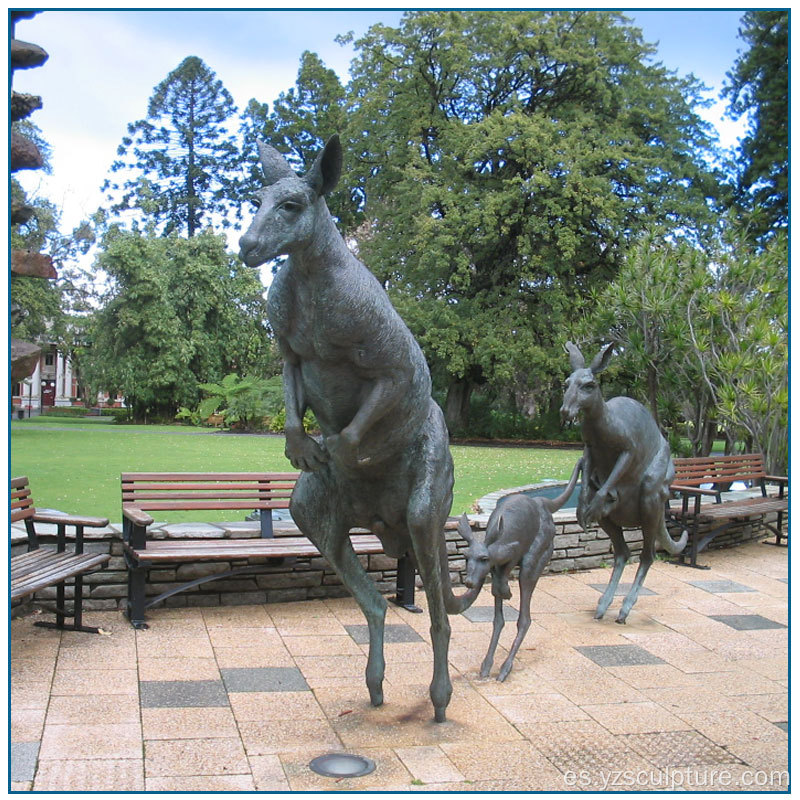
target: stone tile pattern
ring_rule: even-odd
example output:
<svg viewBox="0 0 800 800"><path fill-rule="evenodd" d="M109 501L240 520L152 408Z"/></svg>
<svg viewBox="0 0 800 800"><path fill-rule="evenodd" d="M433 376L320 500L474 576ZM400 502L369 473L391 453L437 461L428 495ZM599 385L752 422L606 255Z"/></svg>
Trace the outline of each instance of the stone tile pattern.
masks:
<svg viewBox="0 0 800 800"><path fill-rule="evenodd" d="M33 627L34 615L11 620L11 789L17 791L72 792L501 791L566 791L574 789L654 789L675 778L718 789L785 789L788 758L788 664L787 551L755 543L709 553L710 581L739 583L751 591L712 593L693 584L697 572L659 561L648 575L654 594L642 598L625 626L592 619L598 585L608 578L607 570L542 576L534 596L532 629L506 682L478 678L478 668L492 632L491 614L451 617L451 674L455 689L445 725L433 725L428 692L431 659L427 614L411 614L390 604L387 614L385 706L370 707L363 678L367 650L363 616L350 598L201 608L166 608L152 618L150 630L134 631L117 611L89 611L87 622L100 625L110 635L71 634ZM313 757L338 750L372 758L377 770L363 778L339 780L316 775L307 768ZM497 655L499 665L516 631L513 623L504 629ZM486 587L474 608L492 611L491 591ZM764 787L752 783L757 770L775 782ZM631 580L635 564L623 576Z"/></svg>

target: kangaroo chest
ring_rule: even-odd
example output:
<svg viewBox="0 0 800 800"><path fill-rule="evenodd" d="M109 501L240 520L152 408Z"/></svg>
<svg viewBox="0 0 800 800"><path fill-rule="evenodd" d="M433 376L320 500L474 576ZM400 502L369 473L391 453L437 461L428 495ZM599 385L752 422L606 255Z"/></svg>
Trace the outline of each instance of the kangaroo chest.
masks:
<svg viewBox="0 0 800 800"><path fill-rule="evenodd" d="M275 295L270 291L269 318L274 331L291 352L302 360L340 361L351 352L358 339L357 326L349 309L329 286L323 287L316 282L298 279L291 275L274 287Z"/></svg>

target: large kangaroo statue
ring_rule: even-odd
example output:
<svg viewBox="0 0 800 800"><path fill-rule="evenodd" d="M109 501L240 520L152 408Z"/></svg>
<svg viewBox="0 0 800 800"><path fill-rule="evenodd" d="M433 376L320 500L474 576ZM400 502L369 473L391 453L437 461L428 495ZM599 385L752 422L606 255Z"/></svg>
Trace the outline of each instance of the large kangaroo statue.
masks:
<svg viewBox="0 0 800 800"><path fill-rule="evenodd" d="M370 633L366 680L373 706L383 703L385 600L359 562L348 540L351 527L366 527L379 537L387 555L398 558L412 550L427 594L435 665L430 691L437 722L443 722L452 691L448 670L450 629L445 603L444 581L449 593L448 606L455 607L448 576L444 580L440 566L444 527L452 501L453 470L445 423L440 409L431 397L431 381L424 355L377 280L349 250L337 230L324 199L339 180L343 155L337 135L329 140L306 175L299 178L278 151L264 144L258 146L267 185L257 195L258 210L247 232L240 238L241 258L252 268L283 254L290 256L275 277L268 295L268 317L282 352L286 416L286 456L301 473L289 507L296 524L329 561L364 613ZM322 432L321 443L305 434L301 420L307 408L312 409Z"/></svg>
<svg viewBox="0 0 800 800"><path fill-rule="evenodd" d="M637 598L646 575L655 557L656 543L672 554L681 553L689 536L684 530L679 541L674 542L667 531L665 521L665 503L674 474L674 467L667 442L661 434L650 412L639 402L622 395L604 402L596 376L606 368L611 357L613 343L599 352L588 368L580 350L570 341L564 346L570 356L571 374L567 380L561 411L562 420L571 420L583 414L581 429L584 443L583 476L577 511L578 522L585 528L595 520L611 539L614 552L614 566L609 583L597 606L595 618L602 619L610 604L630 553L623 534L623 527L642 527L643 547L637 572L630 590L623 602L616 622L624 623Z"/></svg>

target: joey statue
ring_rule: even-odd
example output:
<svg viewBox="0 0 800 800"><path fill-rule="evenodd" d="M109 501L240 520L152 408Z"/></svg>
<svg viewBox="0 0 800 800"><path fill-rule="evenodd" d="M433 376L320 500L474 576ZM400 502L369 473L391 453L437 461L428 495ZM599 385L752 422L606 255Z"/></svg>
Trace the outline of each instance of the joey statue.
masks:
<svg viewBox="0 0 800 800"><path fill-rule="evenodd" d="M453 603L447 571L442 569L443 531L452 500L453 468L442 410L431 398L431 378L422 351L373 274L348 250L327 208L325 197L338 183L343 155L337 135L331 138L303 178L296 174L277 150L263 143L258 146L266 184L256 197L257 211L248 231L240 238L241 259L253 269L281 255L289 255L274 278L268 297L268 315L284 360L283 377L286 411L286 456L301 473L289 507L296 524L332 565L363 611L370 631L366 681L373 706L383 703L385 600L359 562L348 540L350 528L369 528L381 541L386 554L396 558L412 552L427 594L435 666L430 691L436 722L444 721L452 690L447 664L450 633L445 596ZM305 434L302 421L305 410L313 410L323 436L319 441Z"/></svg>
<svg viewBox="0 0 800 800"><path fill-rule="evenodd" d="M621 395L604 402L597 377L607 366L614 346L609 344L599 352L588 367L580 350L570 341L564 346L570 357L571 374L567 380L561 410L562 420L572 420L582 414L581 432L584 444L583 459L583 476L577 511L578 523L585 528L595 521L608 534L614 550L614 564L610 581L598 604L595 617L601 619L611 603L630 552L623 535L623 527L640 527L643 534L643 546L639 566L630 590L624 600L616 622L624 623L636 600L659 545L670 554L679 554L686 545L688 533L683 531L679 542L672 540L665 525L665 504L675 471L669 448L650 412L636 400Z"/></svg>

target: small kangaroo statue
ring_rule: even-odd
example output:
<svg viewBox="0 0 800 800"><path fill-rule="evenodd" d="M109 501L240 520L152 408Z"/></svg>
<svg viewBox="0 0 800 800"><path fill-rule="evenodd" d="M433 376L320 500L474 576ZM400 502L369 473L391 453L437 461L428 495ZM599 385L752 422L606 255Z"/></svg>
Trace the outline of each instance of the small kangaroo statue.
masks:
<svg viewBox="0 0 800 800"><path fill-rule="evenodd" d="M607 366L611 356L613 343L601 350L588 367L579 349L570 341L564 346L569 354L572 372L567 380L561 410L562 420L571 420L583 414L581 429L584 444L582 485L577 511L578 522L585 528L595 520L611 539L614 552L614 566L609 583L597 606L595 618L602 619L610 604L630 553L623 534L623 527L642 527L643 546L638 569L630 590L624 600L616 622L625 623L655 556L656 544L660 544L669 554L679 554L687 544L688 532L683 531L679 542L672 540L666 528L665 505L674 473L674 467L667 442L661 434L651 413L638 401L621 395L604 402L597 377Z"/></svg>
<svg viewBox="0 0 800 800"><path fill-rule="evenodd" d="M452 688L447 668L450 629L445 602L445 585L440 561L444 527L452 502L453 468L443 414L431 397L431 380L423 353L376 278L349 250L335 226L324 199L339 180L343 152L337 135L329 140L305 176L297 176L279 152L263 143L258 147L267 185L258 193L256 215L240 242L242 260L254 268L286 253L289 257L275 276L268 297L268 315L284 360L283 376L286 411L286 456L302 472L292 495L290 511L300 530L312 541L336 571L363 611L370 631L366 681L373 706L383 704L385 599L362 567L350 544L349 533L353 527L367 528L380 538L386 555L398 558L412 551L427 594L434 659L430 694L437 722L444 722ZM306 434L301 421L307 407L314 411L323 436L320 442Z"/></svg>
<svg viewBox="0 0 800 800"><path fill-rule="evenodd" d="M520 605L516 637L506 659L500 669L497 680L504 681L512 670L514 658L531 624L530 607L531 599L538 580L552 556L555 530L552 514L564 505L574 490L582 464L581 458L575 466L568 485L558 497L552 499L516 494L509 496L498 504L489 517L485 536L482 541L473 536L465 514L460 518L458 529L461 536L468 541L466 576L464 583L471 590L479 590L490 572L492 576L492 593L495 599L492 639L480 670L480 677L489 677L500 635L504 625L503 602L512 596L508 581L512 568L519 566Z"/></svg>

